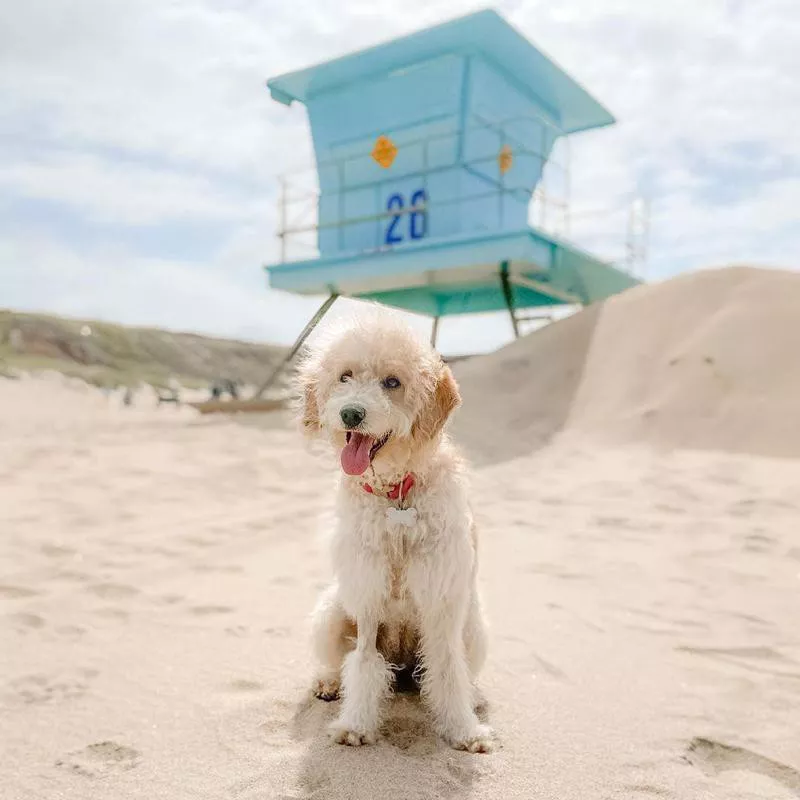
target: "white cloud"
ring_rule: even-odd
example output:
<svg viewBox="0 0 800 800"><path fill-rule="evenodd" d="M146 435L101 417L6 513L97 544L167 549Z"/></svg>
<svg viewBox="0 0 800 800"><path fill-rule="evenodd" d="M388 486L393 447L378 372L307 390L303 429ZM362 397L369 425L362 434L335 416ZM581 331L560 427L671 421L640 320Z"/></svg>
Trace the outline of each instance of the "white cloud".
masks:
<svg viewBox="0 0 800 800"><path fill-rule="evenodd" d="M260 265L275 258L275 175L311 160L311 146L304 110L270 102L264 78L344 53L483 6L479 2L358 0L345 6L314 0L298 6L274 0L213 3L208 0L139 0L135 3L109 3L104 0L32 0L0 6L0 132L0 204L6 217L24 215L23 202L48 201L51 216L0 227L0 302L138 321L290 340L316 302L267 292ZM613 256L623 252L626 205L639 188L651 195L651 276L663 276L687 268L747 259L793 267L800 244L800 81L800 17L795 0L715 0L644 3L639 0L576 0L560 5L537 0L501 0L497 8L617 114L618 126L573 138L572 197L577 209L611 208L612 216L576 218L573 229L579 240ZM113 231L188 222L221 230L206 256L136 252L130 241L113 244ZM443 326L443 346L454 351L483 348L509 335L507 320L492 317L477 324L455 319ZM91 239L52 223L59 206L91 224Z"/></svg>
<svg viewBox="0 0 800 800"><path fill-rule="evenodd" d="M228 336L267 340L285 340L301 329L303 316L314 306L314 301L281 297L261 290L263 282L255 270L251 279L232 278L226 272L204 269L202 264L139 257L119 248L108 246L80 253L54 240L34 240L29 237L8 237L0 243L0 268L4 276L3 306L32 310L48 310L65 315L117 321L132 324L161 326L176 330L191 330ZM297 320L293 328L286 332L286 313ZM38 288L33 295L27 289L32 285Z"/></svg>
<svg viewBox="0 0 800 800"><path fill-rule="evenodd" d="M37 160L21 161L0 166L0 187L21 197L61 203L81 213L92 222L118 223L134 226L159 224L175 221L221 221L234 222L253 215L265 206L250 194L236 193L216 185L207 177L183 173L167 168L159 168L127 163L118 159L68 153L56 153Z"/></svg>

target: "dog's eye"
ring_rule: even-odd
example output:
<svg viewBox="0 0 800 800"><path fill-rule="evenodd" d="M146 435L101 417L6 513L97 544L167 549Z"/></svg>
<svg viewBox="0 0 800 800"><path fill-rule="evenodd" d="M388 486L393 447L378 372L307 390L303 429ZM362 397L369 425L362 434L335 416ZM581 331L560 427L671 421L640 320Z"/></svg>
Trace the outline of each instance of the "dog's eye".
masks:
<svg viewBox="0 0 800 800"><path fill-rule="evenodd" d="M346 370L348 371L343 372L340 377L340 382L344 383L348 381L348 380L352 378L352 371L350 370Z"/></svg>
<svg viewBox="0 0 800 800"><path fill-rule="evenodd" d="M387 376L382 382L383 387L386 389L395 389L401 387L401 382L397 377L393 376Z"/></svg>

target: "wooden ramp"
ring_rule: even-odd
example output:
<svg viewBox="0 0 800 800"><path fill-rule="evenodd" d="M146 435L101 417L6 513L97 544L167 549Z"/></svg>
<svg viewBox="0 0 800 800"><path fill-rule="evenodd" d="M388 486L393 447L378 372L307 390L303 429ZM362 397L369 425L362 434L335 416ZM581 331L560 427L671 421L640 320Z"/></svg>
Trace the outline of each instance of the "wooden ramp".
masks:
<svg viewBox="0 0 800 800"><path fill-rule="evenodd" d="M220 413L224 414L239 413L266 413L288 408L289 404L288 398L278 399L267 399L253 398L255 399L224 400L212 400L200 402L187 403L202 414L211 414Z"/></svg>

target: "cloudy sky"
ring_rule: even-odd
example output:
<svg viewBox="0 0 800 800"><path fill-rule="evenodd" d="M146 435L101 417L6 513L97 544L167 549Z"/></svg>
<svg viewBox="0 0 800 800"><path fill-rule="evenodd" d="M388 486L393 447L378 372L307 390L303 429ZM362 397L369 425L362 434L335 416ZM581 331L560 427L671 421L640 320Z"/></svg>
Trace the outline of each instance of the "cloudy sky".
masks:
<svg viewBox="0 0 800 800"><path fill-rule="evenodd" d="M268 291L260 265L276 259L276 176L288 167L303 167L312 156L304 109L271 102L264 80L485 6L465 0L304 0L300 3L275 0L30 0L0 4L0 305L280 342L292 340L318 301ZM617 126L573 138L573 199L578 209L610 208L617 233L597 245L611 256L623 253L625 206L638 193L651 198L651 232L647 277L657 279L690 269L738 261L797 268L800 264L800 10L797 0L524 0L504 0L493 6L597 96L619 119ZM482 350L510 335L506 319L448 320L442 331L442 350ZM583 241L591 241L592 223L587 221Z"/></svg>

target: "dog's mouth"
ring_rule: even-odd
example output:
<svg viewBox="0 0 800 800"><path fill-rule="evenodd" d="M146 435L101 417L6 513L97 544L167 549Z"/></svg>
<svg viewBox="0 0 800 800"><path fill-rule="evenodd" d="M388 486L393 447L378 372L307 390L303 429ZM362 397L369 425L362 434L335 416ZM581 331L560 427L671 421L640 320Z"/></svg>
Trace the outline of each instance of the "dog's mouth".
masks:
<svg viewBox="0 0 800 800"><path fill-rule="evenodd" d="M378 452L390 439L391 431L377 439L366 434L355 431L347 431L346 436L346 444L342 450L340 459L343 470L349 475L360 475L364 473L372 462Z"/></svg>

